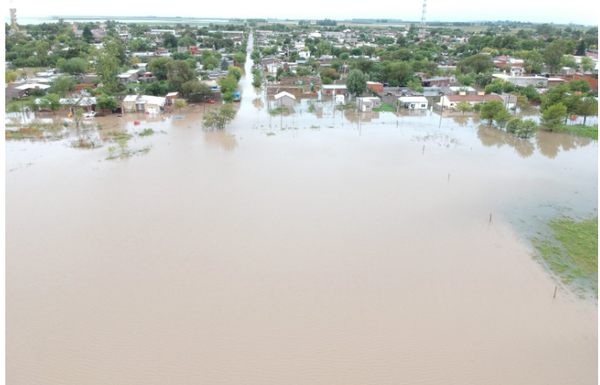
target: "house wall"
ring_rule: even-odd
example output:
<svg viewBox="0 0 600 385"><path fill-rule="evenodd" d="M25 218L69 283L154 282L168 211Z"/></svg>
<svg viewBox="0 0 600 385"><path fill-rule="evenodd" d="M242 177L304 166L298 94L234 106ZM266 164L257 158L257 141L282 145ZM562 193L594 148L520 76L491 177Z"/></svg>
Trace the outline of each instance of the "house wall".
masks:
<svg viewBox="0 0 600 385"><path fill-rule="evenodd" d="M277 100L277 106L280 107L284 106L287 107L293 107L295 102L295 100L287 96L285 96Z"/></svg>
<svg viewBox="0 0 600 385"><path fill-rule="evenodd" d="M525 87L531 85L536 86L540 85L543 87L548 87L548 82L547 78L541 77L507 77L501 79L512 83L518 86Z"/></svg>
<svg viewBox="0 0 600 385"><path fill-rule="evenodd" d="M367 84L367 88L376 92L381 93L383 92L383 84Z"/></svg>
<svg viewBox="0 0 600 385"><path fill-rule="evenodd" d="M129 112L132 110L136 110L136 106L135 102L123 102L123 112Z"/></svg>

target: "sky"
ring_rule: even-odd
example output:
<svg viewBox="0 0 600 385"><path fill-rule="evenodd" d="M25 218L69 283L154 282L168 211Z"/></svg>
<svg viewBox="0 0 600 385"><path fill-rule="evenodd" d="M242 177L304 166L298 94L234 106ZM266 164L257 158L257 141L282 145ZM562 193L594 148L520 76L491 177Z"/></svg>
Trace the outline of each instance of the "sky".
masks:
<svg viewBox="0 0 600 385"><path fill-rule="evenodd" d="M420 21L422 11L422 0L411 1L383 0L376 2L304 0L262 0L258 1L240 0L228 0L221 2L179 1L180 6L172 7L165 7L163 2L150 1L141 3L136 1L106 0L89 2L68 0L64 1L9 0L9 6L5 10L5 19L9 19L9 7L17 8L17 17L66 15L115 16L172 16L210 18L242 18L319 19L328 18L338 20L357 18L390 18L411 21ZM453 1L427 0L427 21L451 21L510 20L542 23L598 25L599 2L586 0L573 2L574 6L568 7L569 2L552 0L547 1L533 0L472 1L458 0Z"/></svg>

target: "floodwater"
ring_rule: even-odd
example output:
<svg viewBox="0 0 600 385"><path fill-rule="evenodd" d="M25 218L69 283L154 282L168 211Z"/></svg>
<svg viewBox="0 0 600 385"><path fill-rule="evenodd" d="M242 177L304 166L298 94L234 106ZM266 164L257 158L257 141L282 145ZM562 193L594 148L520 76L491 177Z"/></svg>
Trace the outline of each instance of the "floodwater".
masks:
<svg viewBox="0 0 600 385"><path fill-rule="evenodd" d="M242 78L243 97L236 120L223 131L203 131L199 125L202 109L173 113L186 118L134 116L96 118L102 125L100 137L106 139L108 130L131 133L130 149L151 148L126 159L107 160L111 141L96 149L71 148L69 138L43 141L6 140L6 379L9 384L532 384L596 384L598 375L597 302L560 285L534 257L528 237L539 231L546 220L562 213L583 217L597 214L598 142L544 131L527 143L465 116L440 116L431 112L362 114L333 110L331 101L302 100L285 117L268 115L269 102L251 88L251 79ZM134 134L150 127L157 133L144 137Z"/></svg>

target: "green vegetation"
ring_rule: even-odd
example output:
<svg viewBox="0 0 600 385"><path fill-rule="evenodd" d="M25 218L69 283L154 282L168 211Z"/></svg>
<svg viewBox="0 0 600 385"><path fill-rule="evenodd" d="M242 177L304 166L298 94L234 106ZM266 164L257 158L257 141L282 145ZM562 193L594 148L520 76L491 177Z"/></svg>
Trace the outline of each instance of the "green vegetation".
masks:
<svg viewBox="0 0 600 385"><path fill-rule="evenodd" d="M378 112L395 112L397 111L395 107L389 104L382 104L381 107L377 108L373 108L372 112L373 111Z"/></svg>
<svg viewBox="0 0 600 385"><path fill-rule="evenodd" d="M533 238L532 242L550 269L564 282L568 284L576 284L581 288L591 285L597 297L598 269L598 218L579 221L563 217L554 219L548 224L552 232L552 236L545 239Z"/></svg>
<svg viewBox="0 0 600 385"><path fill-rule="evenodd" d="M598 125L591 126L571 125L559 125L554 127L552 131L561 132L567 132L576 135L588 137L595 140L598 140Z"/></svg>
<svg viewBox="0 0 600 385"><path fill-rule="evenodd" d="M203 118L203 125L204 129L222 129L235 118L237 111L234 110L231 104L227 104L217 109L213 109L206 113Z"/></svg>
<svg viewBox="0 0 600 385"><path fill-rule="evenodd" d="M150 128L146 128L141 132L137 135L142 136L148 136L154 134L155 132L154 130Z"/></svg>
<svg viewBox="0 0 600 385"><path fill-rule="evenodd" d="M272 116L277 116L289 111L290 110L286 107L276 107L278 108L271 109L267 112Z"/></svg>

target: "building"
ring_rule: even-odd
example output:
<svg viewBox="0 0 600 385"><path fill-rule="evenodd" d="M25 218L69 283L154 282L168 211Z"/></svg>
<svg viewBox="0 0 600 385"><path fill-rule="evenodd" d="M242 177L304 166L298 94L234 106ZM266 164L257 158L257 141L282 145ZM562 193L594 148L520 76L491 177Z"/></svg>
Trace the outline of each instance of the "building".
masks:
<svg viewBox="0 0 600 385"><path fill-rule="evenodd" d="M18 86L17 86L13 88L19 91L19 97L28 96L31 89L37 89L44 90L47 94L47 91L51 86L43 84L29 83Z"/></svg>
<svg viewBox="0 0 600 385"><path fill-rule="evenodd" d="M166 105L171 106L173 105L175 100L178 98L179 94L178 92L171 92L167 94L165 98L166 98Z"/></svg>
<svg viewBox="0 0 600 385"><path fill-rule="evenodd" d="M420 96L411 97L405 96L407 97L402 97L398 98L399 103L403 108L412 109L427 109L428 107L428 101L426 97Z"/></svg>
<svg viewBox="0 0 600 385"><path fill-rule="evenodd" d="M469 103L472 107L477 104L488 102L494 100L500 101L504 103L504 101L500 95L494 94L489 95L446 95L441 97L440 104L443 108L451 109L455 109L458 103L465 101Z"/></svg>
<svg viewBox="0 0 600 385"><path fill-rule="evenodd" d="M345 85L323 85L322 88L322 93L325 95L348 95L348 91Z"/></svg>
<svg viewBox="0 0 600 385"><path fill-rule="evenodd" d="M367 88L372 91L376 92L380 94L383 93L383 84L378 82L367 81Z"/></svg>
<svg viewBox="0 0 600 385"><path fill-rule="evenodd" d="M139 95L128 95L123 99L122 106L122 111L125 112L135 112L136 110L136 101L139 97Z"/></svg>
<svg viewBox="0 0 600 385"><path fill-rule="evenodd" d="M293 107L295 103L296 97L293 95L287 92L283 91L275 95L274 97L276 101L278 107Z"/></svg>
<svg viewBox="0 0 600 385"><path fill-rule="evenodd" d="M357 98L356 99L356 105L359 110L365 112L372 110L374 108L380 108L381 106L381 99L378 97L359 97Z"/></svg>

